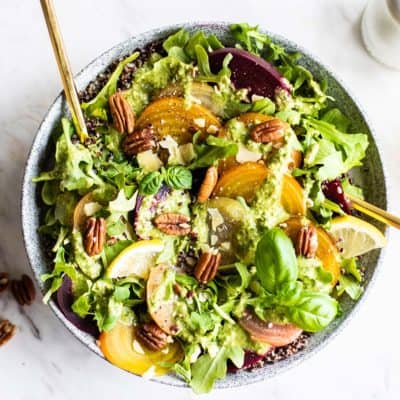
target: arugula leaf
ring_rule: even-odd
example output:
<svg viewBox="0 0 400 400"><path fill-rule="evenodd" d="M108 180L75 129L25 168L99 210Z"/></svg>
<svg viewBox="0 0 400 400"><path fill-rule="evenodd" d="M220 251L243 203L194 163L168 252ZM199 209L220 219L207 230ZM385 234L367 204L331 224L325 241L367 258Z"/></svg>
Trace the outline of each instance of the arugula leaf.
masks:
<svg viewBox="0 0 400 400"><path fill-rule="evenodd" d="M58 246L54 260L54 267L52 272L41 275L41 280L44 282L51 280L52 282L50 287L42 300L46 303L48 302L52 295L54 293L60 288L63 279L66 274L72 281L75 293L79 295L87 290L87 281L85 277L77 271L72 263L66 262L65 255L65 250L62 246Z"/></svg>
<svg viewBox="0 0 400 400"><path fill-rule="evenodd" d="M310 332L317 332L323 329L330 324L337 314L339 309L338 302L327 294L321 293L303 292L303 293L298 302L287 309L288 318L295 324L304 330Z"/></svg>
<svg viewBox="0 0 400 400"><path fill-rule="evenodd" d="M83 318L87 316L89 313L91 305L90 304L90 296L89 298L90 293L89 292L85 292L75 300L71 307L74 313L76 313L79 317Z"/></svg>
<svg viewBox="0 0 400 400"><path fill-rule="evenodd" d="M357 264L357 259L358 258L354 257L352 258L343 260L342 263L342 267L345 271L347 273L353 276L358 282L362 282L362 277Z"/></svg>
<svg viewBox="0 0 400 400"><path fill-rule="evenodd" d="M199 134L195 134L193 139L194 149L197 157L189 166L188 168L193 169L207 167L212 165L219 160L228 158L237 154L239 148L237 144L229 141L225 139L212 136L208 136L205 142L200 144L196 143L199 137Z"/></svg>
<svg viewBox="0 0 400 400"><path fill-rule="evenodd" d="M109 97L116 92L118 80L125 66L138 58L141 52L135 52L120 62L114 71L105 85L97 95L95 98L88 102L80 104L86 115L91 117L95 117L103 120L107 120L107 112L106 110L108 102Z"/></svg>
<svg viewBox="0 0 400 400"><path fill-rule="evenodd" d="M189 41L190 35L185 29L182 29L171 35L163 42L163 47L165 51L169 54L172 48L184 48L187 42Z"/></svg>
<svg viewBox="0 0 400 400"><path fill-rule="evenodd" d="M349 275L341 275L339 278L339 283L336 288L338 297L339 296L341 296L344 292L347 293L352 300L356 300L360 297L363 292L363 289L358 281L353 277Z"/></svg>
<svg viewBox="0 0 400 400"><path fill-rule="evenodd" d="M265 98L260 99L253 102L250 107L249 111L263 114L267 115L271 115L275 113L276 107L274 102L270 99L265 97Z"/></svg>
<svg viewBox="0 0 400 400"><path fill-rule="evenodd" d="M197 331L201 334L205 334L208 331L212 329L213 329L214 325L215 325L213 320L210 315L210 314L205 313L201 313L201 314L195 311L194 311L190 313L190 320L192 327L193 331Z"/></svg>
<svg viewBox="0 0 400 400"><path fill-rule="evenodd" d="M235 40L243 44L246 50L259 55L266 45L271 45L271 39L267 36L263 34L258 31L258 26L251 26L247 23L240 23L238 24L230 24L230 31L233 36Z"/></svg>
<svg viewBox="0 0 400 400"><path fill-rule="evenodd" d="M298 270L297 261L293 245L291 240L280 228L273 228L266 231L258 243L256 251L255 260L257 271L257 275L260 280L263 287L271 293L276 293L280 291L284 285L296 281L298 274Z"/></svg>
<svg viewBox="0 0 400 400"><path fill-rule="evenodd" d="M230 350L222 346L214 357L207 353L199 357L196 362L192 366L192 379L190 384L196 394L209 392L217 379L222 379L226 376L227 368L227 361L230 356Z"/></svg>

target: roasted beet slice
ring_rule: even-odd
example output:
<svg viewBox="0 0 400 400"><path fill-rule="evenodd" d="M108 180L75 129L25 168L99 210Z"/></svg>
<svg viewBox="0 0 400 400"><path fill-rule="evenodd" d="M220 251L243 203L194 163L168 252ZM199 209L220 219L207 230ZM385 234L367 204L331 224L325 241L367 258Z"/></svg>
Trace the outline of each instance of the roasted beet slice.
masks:
<svg viewBox="0 0 400 400"><path fill-rule="evenodd" d="M222 48L210 53L209 57L211 72L218 73L222 67L223 61L227 54L231 54L233 57L228 66L232 72L231 80L237 90L244 88L249 90L249 96L257 95L274 99L277 89L284 90L290 92L291 88L289 83L281 75L274 66L261 58L244 50L235 48Z"/></svg>
<svg viewBox="0 0 400 400"><path fill-rule="evenodd" d="M99 331L95 322L92 318L81 318L72 311L71 307L74 300L72 292L72 282L69 277L65 276L61 286L58 290L56 294L56 301L60 309L66 318L75 326L79 329L97 338L99 335Z"/></svg>
<svg viewBox="0 0 400 400"><path fill-rule="evenodd" d="M245 353L243 366L241 368L237 368L233 363L229 362L228 365L228 371L231 372L236 372L239 370L248 369L256 367L265 357L265 355L260 355L254 352L246 350Z"/></svg>
<svg viewBox="0 0 400 400"><path fill-rule="evenodd" d="M345 193L342 186L340 178L337 178L331 181L324 181L322 184L322 190L325 196L332 201L338 204L342 209L345 213L350 214L352 209L350 201L345 197Z"/></svg>

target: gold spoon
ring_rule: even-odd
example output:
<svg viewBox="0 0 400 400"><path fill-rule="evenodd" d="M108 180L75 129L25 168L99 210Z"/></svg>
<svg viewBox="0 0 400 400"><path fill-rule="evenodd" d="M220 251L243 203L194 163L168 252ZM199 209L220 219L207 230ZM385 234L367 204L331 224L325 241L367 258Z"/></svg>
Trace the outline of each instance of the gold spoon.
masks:
<svg viewBox="0 0 400 400"><path fill-rule="evenodd" d="M375 219L393 227L400 229L400 218L381 209L365 201L351 195L347 194L346 193L346 197L351 201L353 207L357 210Z"/></svg>
<svg viewBox="0 0 400 400"><path fill-rule="evenodd" d="M74 82L70 64L64 45L55 12L54 6L52 0L40 0L44 16L55 55L58 67L61 77L65 95L72 117L73 122L81 142L84 142L88 135L86 126Z"/></svg>

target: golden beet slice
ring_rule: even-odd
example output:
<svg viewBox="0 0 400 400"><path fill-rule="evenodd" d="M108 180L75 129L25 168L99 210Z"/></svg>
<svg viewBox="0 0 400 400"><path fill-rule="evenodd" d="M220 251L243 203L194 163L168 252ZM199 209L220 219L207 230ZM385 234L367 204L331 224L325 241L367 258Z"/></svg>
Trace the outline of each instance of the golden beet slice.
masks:
<svg viewBox="0 0 400 400"><path fill-rule="evenodd" d="M302 187L295 178L290 175L284 175L282 187L281 200L282 205L285 210L291 215L306 215L306 198Z"/></svg>
<svg viewBox="0 0 400 400"><path fill-rule="evenodd" d="M223 172L215 187L213 195L234 198L240 196L250 203L257 191L267 178L269 173L267 168L263 163L255 162L248 162L232 166ZM305 215L306 211L306 200L303 189L296 179L289 175L284 175L282 187L281 201L282 205L287 212L292 215Z"/></svg>
<svg viewBox="0 0 400 400"><path fill-rule="evenodd" d="M162 138L169 135L175 139L180 144L191 142L194 132L199 131L209 134L213 134L217 133L221 126L219 119L205 107L197 104L192 104L190 108L186 108L184 99L179 97L165 97L157 100L150 104L142 113L137 121L136 128L141 129L151 124L157 137Z"/></svg>
<svg viewBox="0 0 400 400"><path fill-rule="evenodd" d="M231 167L224 172L223 173L218 181L213 193L215 196L219 196L233 198L240 196L249 202L253 199L257 189L259 188L268 176L268 170L263 163L251 162L247 162L245 163L236 165Z"/></svg>
<svg viewBox="0 0 400 400"><path fill-rule="evenodd" d="M118 367L138 375L142 375L151 371L155 375L161 375L166 373L170 370L165 365L172 365L182 358L182 350L180 345L176 341L167 345L162 351L152 351L143 346L137 341L136 334L136 328L132 326L127 326L119 322L114 328L107 332L102 332L99 339L99 346L104 355L107 360Z"/></svg>

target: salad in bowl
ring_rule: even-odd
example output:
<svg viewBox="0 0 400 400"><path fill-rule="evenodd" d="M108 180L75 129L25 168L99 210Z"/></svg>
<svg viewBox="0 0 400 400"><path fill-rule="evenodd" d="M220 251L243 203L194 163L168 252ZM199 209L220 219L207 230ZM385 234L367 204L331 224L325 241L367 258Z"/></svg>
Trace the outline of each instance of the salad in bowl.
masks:
<svg viewBox="0 0 400 400"><path fill-rule="evenodd" d="M44 211L40 231L53 260L52 269L41 277L48 285L44 301L54 298L63 314L78 328L92 335L105 358L122 369L144 376L176 374L198 393L210 391L216 381L245 368L251 370L266 364L278 362L305 348L310 337L328 327L341 313L340 300L345 295L356 301L363 291L363 270L358 261L358 256L385 245L385 236L376 228L353 214L345 193L362 197L362 190L353 184L349 171L362 165L369 142L365 133L348 133L350 121L326 93L326 83L317 81L308 69L298 63L298 54L287 51L256 28L243 23L229 26L234 43L227 46L216 35L180 30L113 63L80 94L89 136L79 138L70 119L63 117L50 164L33 180L39 185Z"/></svg>

